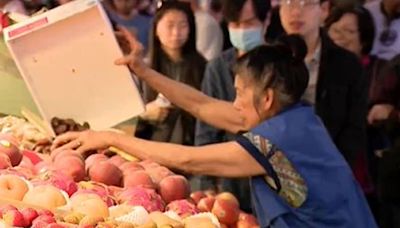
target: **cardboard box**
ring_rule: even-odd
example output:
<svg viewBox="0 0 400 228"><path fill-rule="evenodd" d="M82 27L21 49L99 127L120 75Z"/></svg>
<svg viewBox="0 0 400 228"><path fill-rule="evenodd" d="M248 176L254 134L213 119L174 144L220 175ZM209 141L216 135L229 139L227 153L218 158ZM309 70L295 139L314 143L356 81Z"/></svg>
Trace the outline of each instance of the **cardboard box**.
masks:
<svg viewBox="0 0 400 228"><path fill-rule="evenodd" d="M25 83L16 66L6 45L4 40L0 40L0 117L3 115L8 115L21 116L21 107L25 107L30 110L36 114L40 114Z"/></svg>
<svg viewBox="0 0 400 228"><path fill-rule="evenodd" d="M143 112L144 108L143 102L128 67L122 66L116 66L113 61L123 55L113 32L112 27L100 2L96 0L77 0L4 29L4 37L8 47L16 63L43 118L48 126L53 117L66 118L71 118L81 123L85 121L89 122L92 129L99 130L108 128L133 117Z"/></svg>

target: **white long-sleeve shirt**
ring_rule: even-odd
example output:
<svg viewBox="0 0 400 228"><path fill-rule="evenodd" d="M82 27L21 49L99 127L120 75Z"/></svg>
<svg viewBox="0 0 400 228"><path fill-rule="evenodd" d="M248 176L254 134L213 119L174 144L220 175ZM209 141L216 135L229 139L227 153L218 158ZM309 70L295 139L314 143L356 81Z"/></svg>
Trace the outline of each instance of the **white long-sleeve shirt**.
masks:
<svg viewBox="0 0 400 228"><path fill-rule="evenodd" d="M199 10L195 12L196 32L196 40L197 38L196 45L197 49L208 61L217 57L222 53L223 43L223 34L221 29L218 23L211 15L204 11Z"/></svg>

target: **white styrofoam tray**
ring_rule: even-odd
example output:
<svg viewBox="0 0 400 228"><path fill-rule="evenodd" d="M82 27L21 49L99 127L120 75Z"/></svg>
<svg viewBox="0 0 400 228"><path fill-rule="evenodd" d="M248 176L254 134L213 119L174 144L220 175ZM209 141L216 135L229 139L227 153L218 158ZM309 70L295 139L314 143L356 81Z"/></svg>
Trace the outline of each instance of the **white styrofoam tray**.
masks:
<svg viewBox="0 0 400 228"><path fill-rule="evenodd" d="M120 49L107 16L99 1L95 0L77 0L4 29L4 37L8 47L47 125L50 126L50 121L53 117L66 118L72 118L81 123L88 120L92 129L100 130L108 128L144 112L144 105L137 88L127 67L114 65L114 61L123 55Z"/></svg>

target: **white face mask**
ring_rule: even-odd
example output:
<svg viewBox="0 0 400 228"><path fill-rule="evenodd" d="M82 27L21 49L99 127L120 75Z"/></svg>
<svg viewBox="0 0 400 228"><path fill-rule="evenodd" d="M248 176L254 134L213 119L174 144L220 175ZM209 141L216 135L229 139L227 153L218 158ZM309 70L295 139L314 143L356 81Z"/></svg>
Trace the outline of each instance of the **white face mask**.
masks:
<svg viewBox="0 0 400 228"><path fill-rule="evenodd" d="M263 31L264 31L262 27L255 27L257 28L240 29L242 28L236 29L229 28L229 32L230 40L233 46L239 50L247 52L254 48L263 44L264 42Z"/></svg>

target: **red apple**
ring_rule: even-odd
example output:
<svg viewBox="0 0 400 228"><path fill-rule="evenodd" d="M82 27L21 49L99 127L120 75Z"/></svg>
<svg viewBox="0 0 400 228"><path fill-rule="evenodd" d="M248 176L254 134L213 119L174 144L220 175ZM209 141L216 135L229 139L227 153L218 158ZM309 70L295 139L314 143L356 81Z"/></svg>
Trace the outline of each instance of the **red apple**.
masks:
<svg viewBox="0 0 400 228"><path fill-rule="evenodd" d="M63 157L68 156L74 156L83 161L83 156L77 153L73 150L57 149L53 151L51 153L51 157L53 161L62 160L63 160Z"/></svg>
<svg viewBox="0 0 400 228"><path fill-rule="evenodd" d="M151 177L154 183L157 185L166 177L174 174L167 168L162 166L156 166L158 167L150 168L146 169L146 171Z"/></svg>
<svg viewBox="0 0 400 228"><path fill-rule="evenodd" d="M124 184L123 185L125 188L130 187L141 186L146 188L150 188L154 189L155 187L151 177L143 170L141 170L128 174L124 175L123 182L124 180Z"/></svg>
<svg viewBox="0 0 400 228"><path fill-rule="evenodd" d="M146 170L151 168L155 168L160 166L159 164L154 162L150 160L145 160L138 163Z"/></svg>
<svg viewBox="0 0 400 228"><path fill-rule="evenodd" d="M190 197L197 205L200 200L201 199L206 197L205 193L202 191L195 191L197 192L192 192L190 195Z"/></svg>
<svg viewBox="0 0 400 228"><path fill-rule="evenodd" d="M11 210L6 212L3 215L3 219L6 224L15 227L23 227L27 224L22 213L17 210Z"/></svg>
<svg viewBox="0 0 400 228"><path fill-rule="evenodd" d="M40 225L44 225L42 224L47 225L53 223L57 222L56 221L54 217L49 215L40 215L35 219L33 220L32 227L46 227L44 226L38 226Z"/></svg>
<svg viewBox="0 0 400 228"><path fill-rule="evenodd" d="M16 167L12 167L2 170L0 170L0 176L3 175L12 175L20 177L26 179L31 179L34 175L35 173L31 170L23 167L17 166Z"/></svg>
<svg viewBox="0 0 400 228"><path fill-rule="evenodd" d="M0 153L0 169L6 169L10 167L12 167L11 161L9 157L4 153Z"/></svg>
<svg viewBox="0 0 400 228"><path fill-rule="evenodd" d="M43 215L39 215L34 221L42 221L50 223L52 223L56 222L55 218L53 217L54 215L53 216L44 214Z"/></svg>
<svg viewBox="0 0 400 228"><path fill-rule="evenodd" d="M257 220L253 215L246 213L242 211L239 214L239 220L247 221L257 224Z"/></svg>
<svg viewBox="0 0 400 228"><path fill-rule="evenodd" d="M234 202L230 200L222 199L216 199L212 209L212 213L217 217L219 221L228 225L232 225L236 223L238 221L239 215L240 209L239 211L239 206Z"/></svg>
<svg viewBox="0 0 400 228"><path fill-rule="evenodd" d="M0 178L0 196L4 198L7 198L17 200L22 200L24 196L28 191L28 189L29 189L27 184L23 179L18 176L14 175L1 175Z"/></svg>
<svg viewBox="0 0 400 228"><path fill-rule="evenodd" d="M24 155L20 163L17 167L21 167L24 168L31 170L33 172L35 172L35 166L29 158L25 156Z"/></svg>
<svg viewBox="0 0 400 228"><path fill-rule="evenodd" d="M45 228L48 226L46 225L52 224L44 221L38 220L36 222L36 220L32 223L31 228Z"/></svg>
<svg viewBox="0 0 400 228"><path fill-rule="evenodd" d="M31 226L33 221L34 220L39 216L38 212L35 209L31 208L25 208L20 211L22 214L26 222L27 226Z"/></svg>
<svg viewBox="0 0 400 228"><path fill-rule="evenodd" d="M0 209L0 217L1 219L4 213L5 215L5 212L13 210L19 210L14 206L9 204L7 205L1 206Z"/></svg>
<svg viewBox="0 0 400 228"><path fill-rule="evenodd" d="M235 226L234 228L260 228L260 226L256 224L249 223L245 221L238 221Z"/></svg>
<svg viewBox="0 0 400 228"><path fill-rule="evenodd" d="M77 157L75 156L68 155L64 155L62 158L55 160L54 165L55 168L59 171L70 177L76 182L83 181L86 176L85 165L83 161Z"/></svg>
<svg viewBox="0 0 400 228"><path fill-rule="evenodd" d="M101 162L91 167L89 171L89 176L92 181L95 181L103 183L107 185L121 186L122 180L123 175L120 169L114 165L108 162Z"/></svg>
<svg viewBox="0 0 400 228"><path fill-rule="evenodd" d="M197 208L202 212L211 212L212 209L215 201L215 197L211 196L207 196L207 197L200 199L200 200L197 205Z"/></svg>
<svg viewBox="0 0 400 228"><path fill-rule="evenodd" d="M102 154L92 154L94 155L90 155L85 161L85 163L86 171L87 171L95 164L99 163L100 162L107 161L108 159L108 157L106 155Z"/></svg>
<svg viewBox="0 0 400 228"><path fill-rule="evenodd" d="M47 209L38 209L37 211L40 217L41 216L47 216L54 217L54 213Z"/></svg>
<svg viewBox="0 0 400 228"><path fill-rule="evenodd" d="M44 172L51 171L55 170L55 168L52 162L50 161L42 160L44 161L38 162L35 166L35 173L40 173Z"/></svg>
<svg viewBox="0 0 400 228"><path fill-rule="evenodd" d="M239 217L239 219L236 224L235 228L255 228L259 227L256 219L253 215L247 214L243 212L240 212Z"/></svg>
<svg viewBox="0 0 400 228"><path fill-rule="evenodd" d="M23 150L20 152L24 155L22 156L25 157L29 159L33 165L35 165L41 161L43 161L43 159L38 155L39 154L35 152L30 150Z"/></svg>
<svg viewBox="0 0 400 228"><path fill-rule="evenodd" d="M17 146L8 140L4 139L0 139L0 153L6 154L10 159L12 166L16 166L20 163L22 159L22 155L20 151Z"/></svg>
<svg viewBox="0 0 400 228"><path fill-rule="evenodd" d="M120 168L124 175L132 173L139 170L144 170L144 169L139 163L135 162L124 162L126 163L122 164Z"/></svg>
<svg viewBox="0 0 400 228"><path fill-rule="evenodd" d="M46 185L50 184L58 188L59 189L64 191L70 196L75 193L78 189L78 186L70 176L65 175L65 174L58 171L46 171L48 172L43 172L38 175L33 179L31 179L31 183L35 186L42 185Z"/></svg>
<svg viewBox="0 0 400 228"><path fill-rule="evenodd" d="M186 178L180 175L174 175L172 176L168 176L163 179L159 184L159 193L166 203L176 200L184 199L188 197L190 193L190 187Z"/></svg>
<svg viewBox="0 0 400 228"><path fill-rule="evenodd" d="M125 163L127 162L126 159L125 159L118 155L115 155L111 157L108 161L109 162L112 164L113 164L118 167L120 167Z"/></svg>
<svg viewBox="0 0 400 228"><path fill-rule="evenodd" d="M204 191L204 192L206 196L214 196L215 197L217 195L215 190L209 189L207 190Z"/></svg>
<svg viewBox="0 0 400 228"><path fill-rule="evenodd" d="M239 207L239 202L238 200L232 193L228 192L221 192L223 193L219 193L216 197L216 199L224 199L232 202L238 205Z"/></svg>

